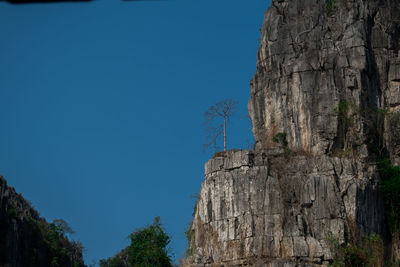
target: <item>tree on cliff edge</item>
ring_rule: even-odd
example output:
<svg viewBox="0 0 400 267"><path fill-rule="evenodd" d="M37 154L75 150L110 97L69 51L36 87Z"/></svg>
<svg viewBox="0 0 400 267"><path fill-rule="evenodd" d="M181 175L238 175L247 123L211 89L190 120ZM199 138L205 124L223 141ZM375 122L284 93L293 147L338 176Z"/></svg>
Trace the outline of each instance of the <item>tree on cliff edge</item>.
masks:
<svg viewBox="0 0 400 267"><path fill-rule="evenodd" d="M226 132L227 124L232 116L234 115L237 109L238 102L232 99L226 99L219 102L212 106L205 112L204 117L204 124L206 128L206 135L207 133L206 143L203 148L205 150L212 146L217 147L217 141L219 137L223 136L224 144L224 151L228 150L227 149L227 136ZM216 120L222 120L222 123L215 125L214 124Z"/></svg>

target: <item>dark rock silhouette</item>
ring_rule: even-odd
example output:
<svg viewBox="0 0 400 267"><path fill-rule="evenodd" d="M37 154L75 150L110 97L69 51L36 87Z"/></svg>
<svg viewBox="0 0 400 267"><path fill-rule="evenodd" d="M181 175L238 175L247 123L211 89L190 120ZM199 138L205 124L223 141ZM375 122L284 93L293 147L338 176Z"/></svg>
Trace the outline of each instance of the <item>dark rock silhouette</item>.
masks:
<svg viewBox="0 0 400 267"><path fill-rule="evenodd" d="M51 266L67 266L80 267L85 266L82 257L82 249L79 243L71 242L57 229L40 217L37 211L31 207L30 203L25 200L20 194L17 194L14 188L9 186L4 178L0 175L0 266L24 267Z"/></svg>

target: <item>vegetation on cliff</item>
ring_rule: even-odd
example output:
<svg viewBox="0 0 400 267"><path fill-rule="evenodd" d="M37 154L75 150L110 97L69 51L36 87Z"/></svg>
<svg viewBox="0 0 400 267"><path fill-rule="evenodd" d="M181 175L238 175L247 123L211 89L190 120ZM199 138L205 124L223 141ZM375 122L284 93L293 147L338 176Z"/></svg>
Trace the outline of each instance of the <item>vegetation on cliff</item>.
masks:
<svg viewBox="0 0 400 267"><path fill-rule="evenodd" d="M334 267L355 266L375 267L384 266L384 249L383 242L379 235L373 235L369 236L366 236L361 239L358 236L351 240L345 245L339 243L338 240L332 239L331 243L333 254L333 262L328 266Z"/></svg>
<svg viewBox="0 0 400 267"><path fill-rule="evenodd" d="M400 266L400 262L396 263L387 258L385 262L384 249L384 243L380 235L374 234L367 236L360 232L355 223L348 223L347 229L348 233L347 243L341 243L336 239L330 239L331 248L333 253L333 260L330 266L338 267L345 266L372 266L376 267L383 266ZM378 168L381 178L381 192L384 203L386 223L393 239L399 239L400 221L400 167L392 165L388 159L379 160Z"/></svg>
<svg viewBox="0 0 400 267"><path fill-rule="evenodd" d="M57 219L50 223L40 217L38 212L19 194L17 194L14 188L8 186L5 179L0 176L0 266L26 267L47 266L55 267L59 266L72 267L84 266L82 255L83 247L80 241L71 241L68 237L73 233L71 228L63 219Z"/></svg>
<svg viewBox="0 0 400 267"><path fill-rule="evenodd" d="M55 220L49 224L43 221L39 221L31 219L29 220L30 230L23 232L25 240L26 237L31 238L32 242L23 259L23 266L39 266L41 262L38 256L38 251L45 247L47 258L51 267L64 266L72 266L76 267L80 266L84 266L82 258L82 255L84 248L81 242L77 241L70 241L66 235L67 233L73 233L69 231L70 227L66 224L64 220Z"/></svg>
<svg viewBox="0 0 400 267"><path fill-rule="evenodd" d="M381 190L384 200L386 220L391 232L398 234L400 227L400 167L391 165L390 160L381 160L378 166L382 181Z"/></svg>

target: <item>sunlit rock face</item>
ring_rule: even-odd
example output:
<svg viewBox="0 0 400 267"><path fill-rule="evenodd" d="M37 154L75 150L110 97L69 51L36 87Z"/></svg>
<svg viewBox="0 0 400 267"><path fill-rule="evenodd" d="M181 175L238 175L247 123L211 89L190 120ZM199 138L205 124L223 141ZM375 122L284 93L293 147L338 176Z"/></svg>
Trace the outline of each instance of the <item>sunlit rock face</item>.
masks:
<svg viewBox="0 0 400 267"><path fill-rule="evenodd" d="M283 150L276 149L272 151L228 151L225 156L216 157L208 161L205 170L205 179L202 185L192 226L191 249L193 254L191 258L192 266L219 266L224 263L228 266L289 266L301 266L326 265L332 258L329 243L330 238L342 241L346 239L346 227L350 227L356 222L358 228L365 233L383 233L383 208L379 196L376 169L374 165L362 164L350 159L327 157L329 156L313 157L305 155L286 155Z"/></svg>
<svg viewBox="0 0 400 267"><path fill-rule="evenodd" d="M397 127L400 115L400 83L399 32L400 13L398 1L383 1L339 0L329 1L307 0L297 1L272 1L271 7L266 11L261 33L261 39L257 59L257 70L251 82L251 95L248 107L253 123L253 130L258 148L268 148L276 145L272 140L274 135L280 132L286 133L289 148L311 152L315 155L354 151L359 155L365 157L384 148L389 148L393 160L398 160L400 153L399 136L392 135L393 127Z"/></svg>
<svg viewBox="0 0 400 267"><path fill-rule="evenodd" d="M190 244L189 256L185 263L190 266L325 266L333 260L329 240L347 243L354 232L368 234L379 233L384 238L388 237L379 186L380 180L376 165L378 156L389 156L393 162L400 163L400 59L399 54L400 14L399 1L332 0L328 1L310 0L274 0L265 14L257 60L257 70L251 82L251 89L248 107L252 121L256 147L255 151L230 151L218 154L207 162L205 169L205 178L201 188L193 222L188 233ZM392 245L389 237L385 242L389 253L400 255L396 249L390 249Z"/></svg>

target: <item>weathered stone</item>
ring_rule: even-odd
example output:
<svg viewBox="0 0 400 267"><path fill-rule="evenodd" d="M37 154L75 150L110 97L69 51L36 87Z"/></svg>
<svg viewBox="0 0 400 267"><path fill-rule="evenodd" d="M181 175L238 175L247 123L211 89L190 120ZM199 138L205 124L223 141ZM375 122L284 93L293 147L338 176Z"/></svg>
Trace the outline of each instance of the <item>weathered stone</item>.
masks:
<svg viewBox="0 0 400 267"><path fill-rule="evenodd" d="M273 142L273 136L280 132L286 133L290 149L310 152L315 155L337 153L344 150L354 152L366 157L377 150L382 149L377 141L379 133L383 132L377 110L389 108L393 111L400 105L399 21L398 3L394 1L366 1L356 0L348 1L336 0L333 7L328 8L326 1L311 0L291 1L280 1L274 0L265 14L264 23L261 30L261 44L258 52L257 71L251 82L251 95L248 107L253 123L253 128L257 149L270 148L279 145ZM341 114L334 110L342 103L347 103L354 108ZM388 134L383 137L388 148L398 142L396 138ZM400 156L396 150L391 153L392 160L397 160ZM387 122L386 133L390 130Z"/></svg>
<svg viewBox="0 0 400 267"><path fill-rule="evenodd" d="M347 243L353 228L365 234L378 233L385 237L384 211L379 189L380 180L376 166L376 158L387 152L393 162L400 164L400 75L399 32L400 14L398 1L335 0L330 2L315 0L273 0L265 14L257 60L257 71L250 83L251 89L248 107L253 125L253 131L256 142L256 151L228 151L206 163L205 176L191 229L195 234L190 243L194 255L188 258L188 262L204 266L325 266L333 259L330 244L332 238L341 243ZM279 133L287 138L287 142L275 143L274 136ZM400 255L400 249L393 247L392 255ZM386 239L388 248L393 245Z"/></svg>
<svg viewBox="0 0 400 267"><path fill-rule="evenodd" d="M264 159L260 165L257 160L250 167L247 160L241 160L244 154L257 159L265 152L235 151L224 157L225 166L231 166L235 164L236 168L224 168L206 175L200 193L192 229L196 234L191 244L194 249L193 262L199 264L223 263L233 267L240 260L246 260L250 266L257 262L265 264L280 264L280 259L286 259L286 264L299 263L318 265L331 258L329 243L330 238L335 238L341 242L345 241L345 225L350 221L354 221L366 233L383 233L383 206L379 199L378 176L356 160L324 156L316 157L275 155ZM213 165L219 158L213 158L206 164ZM240 162L244 165L236 165Z"/></svg>

